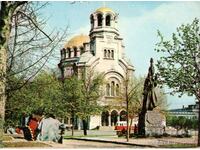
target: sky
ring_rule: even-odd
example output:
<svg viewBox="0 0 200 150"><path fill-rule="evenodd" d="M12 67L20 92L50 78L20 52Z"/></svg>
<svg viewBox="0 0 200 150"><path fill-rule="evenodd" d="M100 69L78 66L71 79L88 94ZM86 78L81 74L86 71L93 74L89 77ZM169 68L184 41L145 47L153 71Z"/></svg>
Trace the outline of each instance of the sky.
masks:
<svg viewBox="0 0 200 150"><path fill-rule="evenodd" d="M167 39L171 38L172 33L176 32L176 28L182 24L191 23L195 17L200 19L200 2L191 2L187 1L181 2L170 1L172 2L156 1L152 2L148 1L122 1L124 2L116 1L112 2L108 1L104 2L103 1L75 2L50 2L46 8L42 10L42 17L46 17L49 18L47 22L47 30L63 30L68 28L68 35L65 42L61 43L60 48L57 52L58 57L60 54L60 50L64 44L74 36L80 34L84 34L88 35L90 28L90 22L89 18L91 13L97 9L104 6L109 7L114 11L119 14L119 31L123 40L125 47L125 52L127 57L132 63L135 69L135 76L146 76L148 70L150 57L154 58L155 63L161 55L154 51L155 45L159 40L157 33L158 29ZM195 103L195 98L184 95L181 99L176 95L172 96L167 94L169 109L180 108L184 105L193 104ZM59 62L59 59L57 62L53 62L56 66Z"/></svg>

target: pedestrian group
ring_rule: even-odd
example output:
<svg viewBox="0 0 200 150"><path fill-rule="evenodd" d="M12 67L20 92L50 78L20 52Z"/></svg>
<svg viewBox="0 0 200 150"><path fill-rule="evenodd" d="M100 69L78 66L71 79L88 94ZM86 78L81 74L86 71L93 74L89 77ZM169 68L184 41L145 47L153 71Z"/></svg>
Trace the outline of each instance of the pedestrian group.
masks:
<svg viewBox="0 0 200 150"><path fill-rule="evenodd" d="M28 117L24 117L22 122L22 126L18 127L17 131L20 133L20 131L23 131L24 137L26 140L33 141L37 140L42 141L51 141L59 143L62 143L62 135L64 132L64 127L62 123L58 120L55 117L52 113L48 113L44 115L44 113L43 109L39 109L35 111Z"/></svg>

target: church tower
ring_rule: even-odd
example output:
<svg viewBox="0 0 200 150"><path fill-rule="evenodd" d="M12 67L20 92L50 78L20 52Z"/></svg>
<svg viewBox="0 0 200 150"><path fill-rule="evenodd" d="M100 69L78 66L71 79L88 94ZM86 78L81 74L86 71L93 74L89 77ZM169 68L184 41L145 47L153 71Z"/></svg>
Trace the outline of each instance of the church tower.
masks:
<svg viewBox="0 0 200 150"><path fill-rule="evenodd" d="M124 87L124 79L126 78L127 72L134 73L134 68L130 61L126 58L124 53L125 47L123 43L123 39L120 35L118 28L118 14L111 9L107 7L102 7L91 13L89 18L90 20L91 28L88 35L78 35L69 40L64 46L61 50L61 59L59 65L58 65L60 69L62 78L70 78L72 74L76 72L79 77L79 73L88 69L94 69L95 72L103 73L105 81L105 83L103 86L103 91L102 96L99 100L99 104L103 106L109 106L107 110L98 115L91 116L89 120L89 130L98 127L96 126L105 127L114 127L118 121L125 121L126 112L124 108L122 108L123 103L119 102L120 96L120 92Z"/></svg>
<svg viewBox="0 0 200 150"><path fill-rule="evenodd" d="M117 24L118 14L113 11L112 9L106 7L102 7L98 9L93 13L91 14L90 18L91 28L90 32L90 36L92 36L93 33L99 33L103 31L104 32L108 32L116 34L114 35L119 35L117 27Z"/></svg>
<svg viewBox="0 0 200 150"><path fill-rule="evenodd" d="M119 47L121 44L122 38L120 38L120 35L118 29L118 14L116 13L111 9L107 7L102 7L98 9L90 15L90 19L91 27L89 35L90 37L90 48L91 52L94 56L99 57L103 59L116 59L122 56L122 51L119 51Z"/></svg>

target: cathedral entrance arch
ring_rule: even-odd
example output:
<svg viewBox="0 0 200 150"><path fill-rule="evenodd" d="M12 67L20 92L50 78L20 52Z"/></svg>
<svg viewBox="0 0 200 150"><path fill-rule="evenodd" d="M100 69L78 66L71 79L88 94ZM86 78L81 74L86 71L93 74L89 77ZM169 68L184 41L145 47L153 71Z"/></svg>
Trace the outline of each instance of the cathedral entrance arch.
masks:
<svg viewBox="0 0 200 150"><path fill-rule="evenodd" d="M111 125L114 126L116 125L117 121L118 112L115 110L114 109L111 113Z"/></svg>
<svg viewBox="0 0 200 150"><path fill-rule="evenodd" d="M127 115L126 111L122 110L120 113L120 121L126 121L127 120L126 115Z"/></svg>
<svg viewBox="0 0 200 150"><path fill-rule="evenodd" d="M109 124L109 112L107 111L103 112L102 113L101 118L101 122L102 126L108 126Z"/></svg>

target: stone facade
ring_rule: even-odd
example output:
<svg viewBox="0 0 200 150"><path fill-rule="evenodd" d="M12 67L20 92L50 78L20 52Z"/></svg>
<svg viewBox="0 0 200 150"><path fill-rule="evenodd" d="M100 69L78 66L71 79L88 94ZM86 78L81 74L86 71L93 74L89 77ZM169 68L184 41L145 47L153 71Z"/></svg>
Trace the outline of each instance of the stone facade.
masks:
<svg viewBox="0 0 200 150"><path fill-rule="evenodd" d="M64 47L61 51L61 59L59 65L58 65L60 69L62 78L66 78L71 76L73 74L74 70L73 66L76 65L78 72L85 68L91 68L98 72L103 72L106 82L104 86L104 95L99 101L102 106L112 105L112 109L102 113L100 116L91 116L89 120L89 130L98 126L110 126L115 125L117 121L124 120L125 110L121 109L120 105L117 100L119 96L119 91L122 87L123 83L122 82L126 75L127 69L131 74L134 72L134 68L129 61L128 62L125 56L125 47L123 44L123 38L121 37L117 26L118 22L118 14L109 8L103 7L98 9L90 15L90 19L91 27L89 34L89 36L85 35L80 35L76 36L67 42Z"/></svg>

